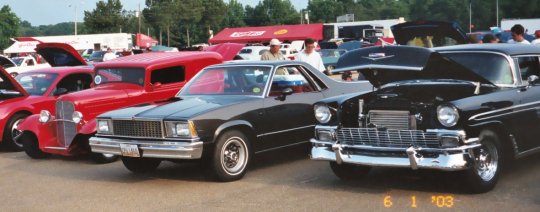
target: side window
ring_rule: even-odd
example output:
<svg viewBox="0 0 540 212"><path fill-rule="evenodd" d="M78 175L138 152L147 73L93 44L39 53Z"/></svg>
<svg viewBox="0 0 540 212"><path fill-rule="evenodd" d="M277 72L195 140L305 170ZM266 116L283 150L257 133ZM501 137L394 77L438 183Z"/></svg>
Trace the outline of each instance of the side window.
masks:
<svg viewBox="0 0 540 212"><path fill-rule="evenodd" d="M157 82L161 83L162 84L167 84L181 82L185 81L185 67L181 66L174 66L176 67L171 67L152 71L151 78L151 83L153 84Z"/></svg>
<svg viewBox="0 0 540 212"><path fill-rule="evenodd" d="M57 83L56 89L60 88L64 88L68 90L68 94L69 93L82 90L89 89L92 82L92 76L89 74L78 73L80 74L72 74L63 78L58 84Z"/></svg>
<svg viewBox="0 0 540 212"><path fill-rule="evenodd" d="M520 72L522 80L522 81L526 82L529 76L533 75L540 76L540 66L539 57L535 56L537 57L518 57L515 59L516 63L519 67Z"/></svg>
<svg viewBox="0 0 540 212"><path fill-rule="evenodd" d="M277 68L273 78L269 96L277 96L281 95L282 90L288 87L293 89L293 93L299 93L316 91L315 87L311 84L307 77L305 76L300 67L296 66L288 66L284 67L279 67Z"/></svg>

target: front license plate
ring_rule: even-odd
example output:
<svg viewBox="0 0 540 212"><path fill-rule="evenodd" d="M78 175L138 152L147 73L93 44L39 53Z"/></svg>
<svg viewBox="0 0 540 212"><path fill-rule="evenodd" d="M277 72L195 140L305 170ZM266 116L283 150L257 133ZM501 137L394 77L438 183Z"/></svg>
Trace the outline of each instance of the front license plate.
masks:
<svg viewBox="0 0 540 212"><path fill-rule="evenodd" d="M137 145L129 144L120 144L120 147L122 156L131 157L140 157L140 155L139 150Z"/></svg>

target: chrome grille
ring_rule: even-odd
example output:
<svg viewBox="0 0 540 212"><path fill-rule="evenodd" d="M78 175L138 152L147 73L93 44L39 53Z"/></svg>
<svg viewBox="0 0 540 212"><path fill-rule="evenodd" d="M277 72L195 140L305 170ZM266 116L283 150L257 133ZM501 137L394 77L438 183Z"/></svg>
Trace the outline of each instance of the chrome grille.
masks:
<svg viewBox="0 0 540 212"><path fill-rule="evenodd" d="M77 133L76 124L72 120L72 116L75 110L73 103L69 101L57 101L55 107L56 105L56 113L55 115L57 123L56 131L57 135L57 141L65 147L69 147L75 137Z"/></svg>
<svg viewBox="0 0 540 212"><path fill-rule="evenodd" d="M409 111L402 111L380 110L370 110L369 113L369 123L374 125L378 128L396 129L403 130L409 130L412 125L409 120Z"/></svg>
<svg viewBox="0 0 540 212"><path fill-rule="evenodd" d="M419 130L380 130L376 128L342 128L337 131L337 138L342 144L353 145L365 145L379 147L389 147L406 148L412 146L428 148L440 148L439 140L435 132L426 132Z"/></svg>
<svg viewBox="0 0 540 212"><path fill-rule="evenodd" d="M137 137L148 138L162 138L163 136L161 121L153 121L131 120L113 120L113 131L114 135L123 136Z"/></svg>

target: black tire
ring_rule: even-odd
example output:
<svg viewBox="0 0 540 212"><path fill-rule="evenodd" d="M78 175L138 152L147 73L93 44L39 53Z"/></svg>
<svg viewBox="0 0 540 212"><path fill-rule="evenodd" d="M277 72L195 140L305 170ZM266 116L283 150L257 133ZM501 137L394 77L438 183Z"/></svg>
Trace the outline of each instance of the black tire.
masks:
<svg viewBox="0 0 540 212"><path fill-rule="evenodd" d="M160 165L161 161L160 159L150 158L143 158L125 157L121 157L121 159L125 167L129 170L135 173L146 173L152 171L153 171Z"/></svg>
<svg viewBox="0 0 540 212"><path fill-rule="evenodd" d="M4 128L4 132L2 138L2 144L7 148L10 150L15 151L21 151L23 150L23 146L21 142L14 139L12 139L21 133L17 130L15 128L17 124L29 115L22 113L18 113L16 114L15 114L9 119Z"/></svg>
<svg viewBox="0 0 540 212"><path fill-rule="evenodd" d="M45 158L50 156L50 154L42 151L39 148L39 144L37 139L35 135L28 133L23 133L18 140L19 142L23 144L23 149L28 156L34 159L40 159Z"/></svg>
<svg viewBox="0 0 540 212"><path fill-rule="evenodd" d="M500 174L502 158L504 160L501 142L501 137L493 131L489 130L485 130L481 132L479 137L482 147L474 150L474 166L463 172L466 188L470 193L484 193L493 189L497 182Z"/></svg>
<svg viewBox="0 0 540 212"><path fill-rule="evenodd" d="M368 174L371 168L371 167L367 166L363 166L350 164L337 164L337 162L331 161L330 166L334 174L338 177L343 180L352 180L357 179L364 176Z"/></svg>
<svg viewBox="0 0 540 212"><path fill-rule="evenodd" d="M246 136L241 132L237 130L231 130L220 135L215 145L210 167L213 175L219 181L227 182L241 179L245 174L251 158L251 148L250 143Z"/></svg>
<svg viewBox="0 0 540 212"><path fill-rule="evenodd" d="M118 160L119 156L117 155L110 154L96 153L91 153L90 157L92 161L96 162L94 163L102 164L114 162L117 160Z"/></svg>

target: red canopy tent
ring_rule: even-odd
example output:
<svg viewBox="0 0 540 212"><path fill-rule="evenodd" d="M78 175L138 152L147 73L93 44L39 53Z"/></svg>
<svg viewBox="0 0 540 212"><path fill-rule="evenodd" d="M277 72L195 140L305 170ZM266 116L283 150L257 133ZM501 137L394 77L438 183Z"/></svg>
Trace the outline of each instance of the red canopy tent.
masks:
<svg viewBox="0 0 540 212"><path fill-rule="evenodd" d="M275 37L281 41L290 40L288 41L299 40L303 40L309 38L316 40L322 40L323 36L323 24L303 24L299 25L287 25L269 26L255 27L233 28L226 28L214 36L213 38L209 39L209 43L213 44L230 42L234 43L268 42Z"/></svg>
<svg viewBox="0 0 540 212"><path fill-rule="evenodd" d="M137 45L142 48L147 48L152 46L158 43L158 41L149 36L139 33L137 33L136 36L136 45Z"/></svg>

